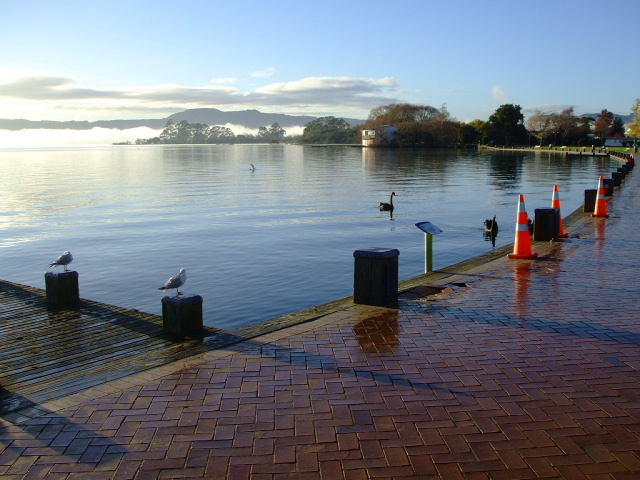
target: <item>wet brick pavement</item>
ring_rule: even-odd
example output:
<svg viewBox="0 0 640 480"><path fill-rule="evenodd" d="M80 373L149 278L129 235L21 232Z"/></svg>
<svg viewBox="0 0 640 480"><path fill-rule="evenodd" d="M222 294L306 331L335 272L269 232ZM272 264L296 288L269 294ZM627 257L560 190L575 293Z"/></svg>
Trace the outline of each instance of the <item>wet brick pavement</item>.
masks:
<svg viewBox="0 0 640 480"><path fill-rule="evenodd" d="M561 242L532 245L541 257L531 261L502 258L455 277L445 289L435 291L422 285L403 293L396 309L358 305L220 350L207 352L39 406L39 416L6 415L0 421L0 479L187 479L355 479L380 478L469 479L640 479L640 304L638 300L640 257L637 183L632 174L608 204L608 219L593 219L588 214L566 229L571 237Z"/></svg>

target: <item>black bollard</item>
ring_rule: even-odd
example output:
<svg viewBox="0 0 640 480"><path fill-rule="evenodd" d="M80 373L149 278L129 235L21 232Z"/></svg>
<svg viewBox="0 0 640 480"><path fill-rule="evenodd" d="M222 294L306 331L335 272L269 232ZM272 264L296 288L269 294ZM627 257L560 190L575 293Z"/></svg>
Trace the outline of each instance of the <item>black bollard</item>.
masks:
<svg viewBox="0 0 640 480"><path fill-rule="evenodd" d="M614 183L613 179L603 179L603 185L605 192L605 196L613 196L614 192Z"/></svg>
<svg viewBox="0 0 640 480"><path fill-rule="evenodd" d="M614 183L614 186L618 186L617 187L621 186L622 181L623 177L621 173L619 172L612 172L611 175L612 178Z"/></svg>
<svg viewBox="0 0 640 480"><path fill-rule="evenodd" d="M48 302L56 306L61 306L73 304L79 300L79 291L78 272L74 271L55 272L49 271L45 273L46 298Z"/></svg>
<svg viewBox="0 0 640 480"><path fill-rule="evenodd" d="M400 252L396 249L376 248L367 249L354 251L354 303L378 306L383 306L398 301L398 257Z"/></svg>
<svg viewBox="0 0 640 480"><path fill-rule="evenodd" d="M200 331L203 327L202 305L203 301L202 297L198 295L188 295L186 296L166 296L162 298L163 331L167 333L181 335L186 335Z"/></svg>
<svg viewBox="0 0 640 480"><path fill-rule="evenodd" d="M595 204L597 193L597 189L589 189L584 191L584 201L583 212L594 212L595 208Z"/></svg>
<svg viewBox="0 0 640 480"><path fill-rule="evenodd" d="M554 208L544 208L540 209L535 209L535 215L533 241L549 241L558 238L559 234L560 218L559 210Z"/></svg>

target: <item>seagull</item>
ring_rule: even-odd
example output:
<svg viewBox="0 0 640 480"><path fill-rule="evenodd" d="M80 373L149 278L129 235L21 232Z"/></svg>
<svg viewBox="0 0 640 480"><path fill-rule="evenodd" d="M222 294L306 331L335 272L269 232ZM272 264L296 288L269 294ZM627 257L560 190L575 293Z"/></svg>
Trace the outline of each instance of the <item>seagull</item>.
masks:
<svg viewBox="0 0 640 480"><path fill-rule="evenodd" d="M255 165L251 163L251 167L250 171L252 171L252 172L256 170L255 166L253 166Z"/></svg>
<svg viewBox="0 0 640 480"><path fill-rule="evenodd" d="M177 295L181 295L183 293L179 292L179 286L183 286L187 279L185 269L181 267L179 274L175 275L168 279L166 283L158 289L161 290L171 289L175 288Z"/></svg>
<svg viewBox="0 0 640 480"><path fill-rule="evenodd" d="M72 254L68 251L64 251L64 253L57 258L56 261L50 264L49 267L62 266L64 266L64 271L68 271L68 270L67 266L72 262L73 258Z"/></svg>

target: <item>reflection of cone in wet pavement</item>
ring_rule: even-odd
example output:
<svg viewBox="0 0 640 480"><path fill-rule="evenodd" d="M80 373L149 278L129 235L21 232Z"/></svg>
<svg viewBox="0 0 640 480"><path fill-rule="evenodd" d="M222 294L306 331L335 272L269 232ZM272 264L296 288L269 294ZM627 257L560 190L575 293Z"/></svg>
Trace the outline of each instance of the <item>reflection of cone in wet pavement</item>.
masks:
<svg viewBox="0 0 640 480"><path fill-rule="evenodd" d="M604 246L605 240L605 226L606 220L602 219L595 219L594 222L595 258L598 262L602 260L602 254Z"/></svg>
<svg viewBox="0 0 640 480"><path fill-rule="evenodd" d="M514 308L515 314L519 317L526 317L528 313L528 300L529 288L531 280L531 262L518 262L516 267L514 269Z"/></svg>
<svg viewBox="0 0 640 480"><path fill-rule="evenodd" d="M537 253L532 253L530 233L529 231L528 220L524 202L524 195L520 194L519 199L517 217L515 236L514 250L512 254L507 254L508 258L517 259L532 259L537 257Z"/></svg>
<svg viewBox="0 0 640 480"><path fill-rule="evenodd" d="M596 199L594 212L591 217L608 217L606 209L606 203L604 186L603 181L603 176L599 176L599 182L598 186Z"/></svg>
<svg viewBox="0 0 640 480"><path fill-rule="evenodd" d="M563 225L562 216L560 210L560 202L558 194L558 185L554 185L552 197L552 201L551 208L557 209L559 216L559 231L558 238L565 238L569 235L563 231Z"/></svg>

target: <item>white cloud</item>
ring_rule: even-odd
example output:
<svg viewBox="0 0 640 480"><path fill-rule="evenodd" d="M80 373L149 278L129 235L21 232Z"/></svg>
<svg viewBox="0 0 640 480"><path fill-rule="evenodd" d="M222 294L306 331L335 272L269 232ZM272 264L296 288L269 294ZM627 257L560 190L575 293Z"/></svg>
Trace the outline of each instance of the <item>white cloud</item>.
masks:
<svg viewBox="0 0 640 480"><path fill-rule="evenodd" d="M375 79L344 77L310 77L288 82L274 83L260 86L251 91L242 91L228 84L236 80L229 77L211 80L213 84L202 86L182 86L169 84L148 86L90 87L84 85L76 79L57 74L38 72L14 72L10 75L0 75L0 110L3 118L27 118L33 120L97 120L139 118L160 118L185 109L214 107L225 110L255 109L268 112L316 115L333 115L358 118L364 118L372 108L380 105L402 101L395 79L388 77Z"/></svg>
<svg viewBox="0 0 640 480"><path fill-rule="evenodd" d="M505 103L509 101L509 97L508 96L502 87L498 85L494 85L492 88L492 97L496 100L502 103Z"/></svg>
<svg viewBox="0 0 640 480"><path fill-rule="evenodd" d="M267 68L260 71L255 71L251 73L251 77L261 78L273 76L276 72L277 71L273 68Z"/></svg>
<svg viewBox="0 0 640 480"><path fill-rule="evenodd" d="M212 79L210 83L217 84L233 84L237 82L237 78L233 77L223 77L221 78Z"/></svg>

